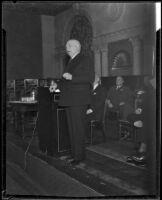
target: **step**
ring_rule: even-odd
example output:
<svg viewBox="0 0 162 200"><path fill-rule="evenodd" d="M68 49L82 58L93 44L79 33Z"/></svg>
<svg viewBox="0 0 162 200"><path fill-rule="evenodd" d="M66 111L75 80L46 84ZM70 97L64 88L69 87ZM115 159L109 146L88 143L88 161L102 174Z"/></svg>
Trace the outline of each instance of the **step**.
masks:
<svg viewBox="0 0 162 200"><path fill-rule="evenodd" d="M98 163L93 161L92 157L91 159L87 158L86 161L82 162L77 166L75 167L81 169L91 175L99 179L101 184L106 188L103 188L103 193L109 196L111 193L111 196L131 196L138 195L136 196L143 195L147 195L147 191L146 191L139 186L139 184L134 185L134 181L130 182L128 180L129 178L127 173L127 178L123 177L123 175L117 176L122 173L121 172L117 174L115 173L112 174L112 168L108 167L110 169L105 171L105 167L108 165L104 163L104 168L102 161L98 159ZM68 156L62 156L59 158L65 161L66 161ZM117 167L118 169L120 168L121 170L120 163L115 163L115 165L119 167ZM114 188L115 186L116 190L114 192ZM110 193L110 189L111 187L112 191ZM107 160L108 162L111 160ZM125 179L127 180L123 180L123 178Z"/></svg>
<svg viewBox="0 0 162 200"><path fill-rule="evenodd" d="M26 172L25 170L24 170L13 162L7 160L6 165L6 194L15 195L37 195L41 194L44 195L48 195L46 191L45 192L43 187L42 187L32 179L29 176Z"/></svg>
<svg viewBox="0 0 162 200"><path fill-rule="evenodd" d="M93 152L97 156L98 154L98 158L102 157L102 159L106 158L104 159L110 158L123 163L129 166L133 166L135 168L146 170L146 168L141 166L138 166L128 162L126 162L127 157L135 153L135 149L134 144L130 143L131 142L126 142L114 140L110 140L109 142L93 145L86 147L87 156L91 157L89 154Z"/></svg>
<svg viewBox="0 0 162 200"><path fill-rule="evenodd" d="M138 195L144 195L148 194L147 188L147 180L148 178L147 173L148 173L146 168L144 167L140 167L126 162L126 157L128 156L128 152L124 152L124 148L120 151L114 147L112 143L113 148L111 145L103 144L99 145L98 143L98 145L94 145L86 147L86 152L87 160L88 160L92 163L93 161L93 164L87 163L89 166L95 168L95 169L94 173L98 173L102 177L103 177L119 187L135 193ZM123 147L123 143L120 147L118 144L118 148L121 148Z"/></svg>
<svg viewBox="0 0 162 200"><path fill-rule="evenodd" d="M90 196L121 196L126 195L131 196L135 194L134 191L132 194L132 191L128 191L127 189L118 187L118 185L115 185L102 179L102 177L98 177L94 174L87 171L79 166L75 168L76 167L67 166L66 162L65 161L66 157L65 155L63 160L62 157L57 158L52 158L45 155L42 155L35 152L29 153L26 159L26 166L25 165L24 152L26 151L22 149L22 147L16 145L11 142L8 142L7 149L7 158L9 158L19 165L22 168L26 167L27 168L25 170L31 177L33 176L41 186L43 184L42 179L44 183L44 178L40 178L40 172L39 174L40 169L42 171L46 169L47 170L53 168L65 173L70 176L73 180L75 180L91 190L91 194L88 195L84 192L87 197ZM42 162L46 167L42 169ZM36 166L38 168L39 166L39 171L35 170ZM49 184L47 183L47 185L44 185L44 189ZM34 164L31 166L30 162ZM45 174L49 174L46 171L45 172ZM46 183L48 180L49 176L47 178ZM49 191L49 194L51 194L51 191ZM79 195L78 191L76 195ZM83 163L84 166L86 164L84 163ZM82 166L82 162L81 165Z"/></svg>
<svg viewBox="0 0 162 200"><path fill-rule="evenodd" d="M123 196L145 195L146 191L138 184L134 185L134 181L128 181L133 176L130 174L138 173L139 171L144 169L139 169L133 166L130 166L120 160L116 159L121 157L115 153L113 153L109 150L105 150L102 145L94 145L86 148L87 160L80 165L73 169L66 166L66 160L67 156L61 156L57 159L36 153L36 150L31 148L30 147L27 160L28 166L32 159L39 159L41 164L42 162L47 164L47 166L54 167L70 176L74 179L79 180L80 182L96 191L97 191L97 196L101 195L112 196ZM26 144L21 146L19 140L18 146L9 141L13 144L8 146L13 147L17 149L14 153L12 149L12 156L9 157L14 157L15 162L19 163L23 169L25 165L24 158L24 152L27 146ZM34 170L27 166L28 173L32 174L30 173ZM21 152L21 156L15 158L16 153ZM105 165L108 168L105 172ZM120 175L122 171L125 174ZM120 172L116 173L116 170ZM35 165L38 167L38 164ZM109 155L107 151L109 151ZM20 161L20 157L22 158ZM59 161L63 161L62 163ZM129 173L125 172L129 171ZM11 148L10 151L11 154Z"/></svg>
<svg viewBox="0 0 162 200"><path fill-rule="evenodd" d="M43 160L29 153L27 155L25 160L25 157L24 150L16 145L10 142L7 142L7 160L14 163L20 167L31 179L45 189L44 190L48 196L54 196L59 197L63 196L68 197L75 197L79 196L80 197L103 196L103 195L95 191L91 188L86 185L83 184L75 179L60 171ZM40 195L44 195L44 192L40 192L39 196Z"/></svg>

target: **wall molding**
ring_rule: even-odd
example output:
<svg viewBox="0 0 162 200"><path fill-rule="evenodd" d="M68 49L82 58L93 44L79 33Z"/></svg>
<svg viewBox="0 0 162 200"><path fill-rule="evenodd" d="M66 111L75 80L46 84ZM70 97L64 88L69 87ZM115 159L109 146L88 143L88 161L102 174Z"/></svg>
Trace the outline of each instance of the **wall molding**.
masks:
<svg viewBox="0 0 162 200"><path fill-rule="evenodd" d="M95 48L99 49L108 48L106 47L109 42L112 42L120 40L126 39L139 35L141 36L141 39L145 34L145 26L143 25L144 26L140 25L142 26L129 27L131 28L124 29L117 31L101 35L99 35L93 38L93 46L95 46Z"/></svg>

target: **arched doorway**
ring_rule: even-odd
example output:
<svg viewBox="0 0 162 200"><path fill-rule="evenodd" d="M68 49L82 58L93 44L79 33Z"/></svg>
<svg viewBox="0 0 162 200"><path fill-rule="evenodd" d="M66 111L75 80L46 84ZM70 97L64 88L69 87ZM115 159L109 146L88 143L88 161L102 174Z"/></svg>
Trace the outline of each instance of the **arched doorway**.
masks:
<svg viewBox="0 0 162 200"><path fill-rule="evenodd" d="M88 55L93 57L92 45L93 37L93 33L92 26L88 18L82 14L78 14L74 16L70 22L69 25L71 27L69 31L68 39L76 39L80 42L82 47L81 49L81 53ZM65 63L65 65L69 58L67 57L66 56Z"/></svg>
<svg viewBox="0 0 162 200"><path fill-rule="evenodd" d="M89 21L86 16L80 15L76 15L74 18L74 20L70 35L70 38L74 38L80 41L80 42L82 46L82 53L88 54L91 53L92 40L93 38L92 27Z"/></svg>

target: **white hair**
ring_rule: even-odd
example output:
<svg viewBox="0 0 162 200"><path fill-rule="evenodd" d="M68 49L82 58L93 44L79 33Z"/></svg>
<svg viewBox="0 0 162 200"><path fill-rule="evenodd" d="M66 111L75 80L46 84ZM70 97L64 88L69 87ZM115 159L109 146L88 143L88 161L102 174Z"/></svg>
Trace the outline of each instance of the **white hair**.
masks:
<svg viewBox="0 0 162 200"><path fill-rule="evenodd" d="M71 44L75 46L79 53L81 49L81 45L79 41L75 39L71 39L67 41L66 45Z"/></svg>

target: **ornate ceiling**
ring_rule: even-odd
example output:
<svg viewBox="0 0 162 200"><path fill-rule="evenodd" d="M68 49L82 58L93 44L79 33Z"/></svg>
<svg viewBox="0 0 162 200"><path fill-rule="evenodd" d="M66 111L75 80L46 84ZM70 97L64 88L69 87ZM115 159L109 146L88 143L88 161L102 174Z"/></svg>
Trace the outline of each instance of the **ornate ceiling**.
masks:
<svg viewBox="0 0 162 200"><path fill-rule="evenodd" d="M73 8L72 7L74 3L70 2L66 2L52 1L19 1L15 3L12 1L4 1L2 5L2 10L6 10L10 12L23 13L35 14L42 15L51 15L55 16L62 12L71 8Z"/></svg>

